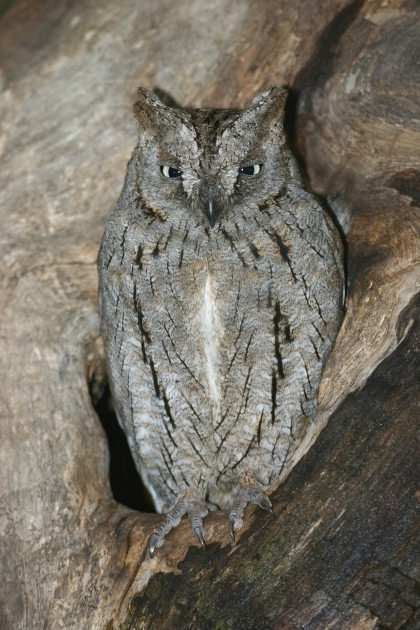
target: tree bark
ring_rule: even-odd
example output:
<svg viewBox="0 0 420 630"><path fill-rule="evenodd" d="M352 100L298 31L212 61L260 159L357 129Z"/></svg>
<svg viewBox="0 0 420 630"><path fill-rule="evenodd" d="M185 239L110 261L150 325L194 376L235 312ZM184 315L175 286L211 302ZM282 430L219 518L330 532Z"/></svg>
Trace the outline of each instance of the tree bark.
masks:
<svg viewBox="0 0 420 630"><path fill-rule="evenodd" d="M19 0L0 3L0 186L2 279L0 331L1 414L0 545L0 627L6 629L267 628L405 628L420 628L420 461L419 457L420 379L420 173L418 153L420 129L420 11L415 0L358 0L286 1L228 0L87 2ZM352 210L352 226L346 238L349 287L346 317L322 380L318 423L301 448L287 479L274 493L272 517L249 508L243 533L237 545L231 549L225 518L213 513L206 522L208 548L197 549L187 522L182 524L152 561L145 556L146 539L161 517L135 511L115 502L109 486L107 442L89 396L88 380L101 369L96 308L96 257L105 218L117 198L136 133L131 107L137 85L160 86L185 105L242 106L257 92L276 83L291 86L286 126L314 190L324 196L340 194Z"/></svg>

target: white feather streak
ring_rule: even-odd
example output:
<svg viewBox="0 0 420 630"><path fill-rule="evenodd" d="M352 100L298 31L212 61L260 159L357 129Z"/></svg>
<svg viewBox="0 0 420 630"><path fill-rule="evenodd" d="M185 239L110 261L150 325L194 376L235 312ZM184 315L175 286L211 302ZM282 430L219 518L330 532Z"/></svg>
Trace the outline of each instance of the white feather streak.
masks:
<svg viewBox="0 0 420 630"><path fill-rule="evenodd" d="M220 324L217 311L213 285L210 274L209 274L206 281L203 299L203 305L201 313L201 320L202 332L204 343L204 351L206 359L206 368L210 399L217 404L220 402L220 391L218 373L218 338L220 334Z"/></svg>

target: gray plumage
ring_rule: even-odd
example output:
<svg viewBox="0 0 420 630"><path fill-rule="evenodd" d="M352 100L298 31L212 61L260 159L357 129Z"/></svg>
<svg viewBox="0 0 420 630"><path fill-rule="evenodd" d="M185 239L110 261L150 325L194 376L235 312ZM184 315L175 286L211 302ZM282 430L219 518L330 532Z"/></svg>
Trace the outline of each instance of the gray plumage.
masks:
<svg viewBox="0 0 420 630"><path fill-rule="evenodd" d="M153 93L141 89L135 109L139 124L139 140L128 166L125 183L118 203L107 222L99 259L102 331L114 404L140 474L159 511L168 511L185 490L207 499L208 504L230 510L241 474L248 473L266 489L275 481L301 441L316 412L316 398L322 369L342 319L343 271L342 244L336 228L315 197L304 189L296 162L286 142L283 126L284 90L274 88L257 97L247 110L190 110L168 107Z"/></svg>

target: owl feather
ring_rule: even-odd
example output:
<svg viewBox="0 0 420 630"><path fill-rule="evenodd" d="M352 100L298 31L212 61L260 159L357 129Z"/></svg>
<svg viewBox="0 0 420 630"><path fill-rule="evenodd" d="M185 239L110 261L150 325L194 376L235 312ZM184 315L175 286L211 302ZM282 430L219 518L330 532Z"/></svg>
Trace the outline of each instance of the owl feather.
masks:
<svg viewBox="0 0 420 630"><path fill-rule="evenodd" d="M310 424L316 422L316 399L323 366L342 322L343 254L339 231L316 197L306 190L295 159L287 142L283 124L286 89L273 88L256 97L246 110L185 109L170 106L153 93L141 88L135 110L140 134L117 206L107 221L99 258L101 320L110 384L118 419L126 434L138 470L159 512L169 512L164 531L157 534L159 547L166 533L186 511L198 521L207 513L205 506L229 511L235 530L248 501L264 504L260 489L269 489L276 481L300 444Z"/></svg>

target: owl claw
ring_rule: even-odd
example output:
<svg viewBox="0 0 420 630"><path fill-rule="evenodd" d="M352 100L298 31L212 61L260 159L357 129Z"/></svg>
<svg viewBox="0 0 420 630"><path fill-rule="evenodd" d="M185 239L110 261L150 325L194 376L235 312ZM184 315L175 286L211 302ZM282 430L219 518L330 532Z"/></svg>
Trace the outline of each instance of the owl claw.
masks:
<svg viewBox="0 0 420 630"><path fill-rule="evenodd" d="M202 526L199 527L201 528L193 528L193 532L196 537L200 543L202 547L206 547L206 542L204 536L204 532Z"/></svg>
<svg viewBox="0 0 420 630"><path fill-rule="evenodd" d="M148 543L148 554L150 558L154 557L158 549L162 547L169 532L176 527L184 516L188 515L194 535L202 547L206 547L203 523L208 513L208 505L195 491L190 490L180 496L175 504L167 514L165 518L152 534ZM233 495L229 517L230 533L232 544L236 544L236 533L244 526L243 515L248 504L258 505L262 509L272 513L272 505L270 499L265 493L262 485L255 481L250 474L243 476Z"/></svg>
<svg viewBox="0 0 420 630"><path fill-rule="evenodd" d="M150 558L153 558L157 550L163 546L166 537L172 529L176 528L185 514L188 514L191 524L193 533L203 547L206 546L203 527L203 519L208 515L208 509L206 503L192 492L188 492L180 496L175 504L170 511L166 514L166 518L152 534L148 543L148 553Z"/></svg>
<svg viewBox="0 0 420 630"><path fill-rule="evenodd" d="M264 510L270 513L274 513L273 512L272 504L268 496L262 492L261 491L261 496L255 501L258 506Z"/></svg>
<svg viewBox="0 0 420 630"><path fill-rule="evenodd" d="M192 530L194 534L202 546L205 548L206 544L204 536L203 524L203 520L208 514L208 509L206 503L201 499L191 498L189 502L188 514L191 522Z"/></svg>
<svg viewBox="0 0 420 630"><path fill-rule="evenodd" d="M236 492L229 515L231 537L234 545L236 541L235 532L239 530L243 527L243 517L245 509L248 504L253 504L258 506L264 510L272 513L272 505L270 499L265 493L263 489L250 475L245 475L239 487Z"/></svg>
<svg viewBox="0 0 420 630"><path fill-rule="evenodd" d="M234 526L232 521L230 521L230 532L232 543L233 544L237 543L236 542L236 538Z"/></svg>
<svg viewBox="0 0 420 630"><path fill-rule="evenodd" d="M156 552L160 545L159 542L159 535L155 533L153 534L152 534L149 540L148 547L148 554L150 558L153 558Z"/></svg>

